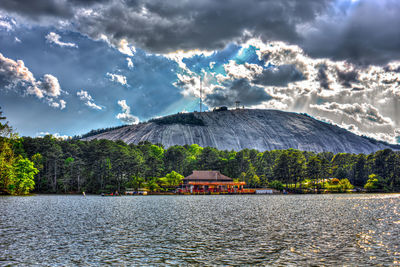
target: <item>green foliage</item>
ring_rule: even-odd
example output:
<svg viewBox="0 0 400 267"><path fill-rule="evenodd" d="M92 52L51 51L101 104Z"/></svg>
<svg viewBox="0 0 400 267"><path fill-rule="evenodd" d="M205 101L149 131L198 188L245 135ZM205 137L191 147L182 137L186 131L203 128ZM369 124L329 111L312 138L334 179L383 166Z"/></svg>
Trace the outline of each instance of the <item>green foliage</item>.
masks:
<svg viewBox="0 0 400 267"><path fill-rule="evenodd" d="M23 157L25 153L23 149L22 139L12 132L12 128L8 124L8 122L2 123L1 121L7 119L2 116L2 112L0 109L0 194L10 194L14 195L23 194L28 194L34 187L34 176L38 171L34 166L33 162L28 159Z"/></svg>
<svg viewBox="0 0 400 267"><path fill-rule="evenodd" d="M166 176L159 179L161 183L161 186L165 188L176 187L180 185L181 184L184 177L180 174L174 171L172 171L172 172L166 175Z"/></svg>
<svg viewBox="0 0 400 267"><path fill-rule="evenodd" d="M241 176L241 179L247 183L245 184L249 187L255 188L260 186L260 178L256 175L255 170L255 168L250 164L248 172L246 173L243 172Z"/></svg>
<svg viewBox="0 0 400 267"><path fill-rule="evenodd" d="M336 178L333 178L328 182L332 185L338 185L340 181L340 180Z"/></svg>
<svg viewBox="0 0 400 267"><path fill-rule="evenodd" d="M150 120L149 122L153 122L157 124L164 125L172 124L193 125L202 126L206 125L202 122L204 121L196 117L194 113L180 113L178 114L172 115L160 118Z"/></svg>
<svg viewBox="0 0 400 267"><path fill-rule="evenodd" d="M331 191L339 192L362 186L369 190L400 191L400 153L387 149L367 155L358 155L343 153L334 154L329 152L318 153L304 152L294 149L266 151L262 152L252 149L244 149L240 151L224 151L209 147L203 148L197 145L173 146L166 149L160 144L152 144L146 141L129 145L121 141L99 140L86 141L74 140L60 140L48 135L42 138L18 137L6 123L0 123L0 190L0 194L23 194L33 189L31 178L34 177L35 192L56 193L83 192L94 193L113 191L122 191L127 187L141 188L146 187L151 191L172 190L181 183L183 175L187 176L194 170L217 170L226 175L246 182L248 187L257 187L278 184L295 191L299 190L319 191L325 189ZM165 123L185 123L185 114L180 114ZM0 110L0 122L4 120Z"/></svg>
<svg viewBox="0 0 400 267"><path fill-rule="evenodd" d="M34 163L32 162L28 159L20 157L16 162L14 165L15 171L15 179L13 185L13 189L12 194L16 194L20 195L23 194L27 194L32 190L34 189L35 184L34 180L34 176L40 171L34 167Z"/></svg>
<svg viewBox="0 0 400 267"><path fill-rule="evenodd" d="M337 192L342 193L354 188L354 187L347 178L343 179L342 179L337 182L338 181L335 181L339 179L334 178L327 183L325 185L326 190L332 192Z"/></svg>
<svg viewBox="0 0 400 267"><path fill-rule="evenodd" d="M372 174L368 176L368 179L365 185L364 184L364 189L368 190L369 191L375 191L382 190L387 191L388 189L386 185L388 183L383 178L378 175L374 174Z"/></svg>
<svg viewBox="0 0 400 267"><path fill-rule="evenodd" d="M145 187L152 192L157 192L161 190L161 186L158 184L159 180L158 178L152 178L146 183Z"/></svg>
<svg viewBox="0 0 400 267"><path fill-rule="evenodd" d="M281 191L284 189L284 186L281 181L275 180L272 181L267 185L271 188Z"/></svg>
<svg viewBox="0 0 400 267"><path fill-rule="evenodd" d="M141 177L136 176L132 176L132 178L128 181L127 186L127 187L134 188L135 191L138 191L138 189L143 187L145 184L145 179Z"/></svg>

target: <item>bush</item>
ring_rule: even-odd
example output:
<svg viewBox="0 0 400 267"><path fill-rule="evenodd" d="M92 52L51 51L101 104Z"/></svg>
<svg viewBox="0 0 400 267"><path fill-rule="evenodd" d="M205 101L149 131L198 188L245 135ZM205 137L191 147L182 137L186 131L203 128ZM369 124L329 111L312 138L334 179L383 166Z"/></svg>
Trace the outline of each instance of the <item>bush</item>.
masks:
<svg viewBox="0 0 400 267"><path fill-rule="evenodd" d="M326 184L326 189L331 192L338 192L340 193L345 192L350 189L353 189L354 187L347 178L339 180L340 179L334 178ZM336 180L333 184L331 181L335 179L339 181L336 184Z"/></svg>
<svg viewBox="0 0 400 267"><path fill-rule="evenodd" d="M164 117L155 119L148 120L151 122L162 125L174 124L191 125L203 126L205 125L203 121L195 116L193 113L187 113L183 114L177 114Z"/></svg>
<svg viewBox="0 0 400 267"><path fill-rule="evenodd" d="M366 184L364 186L365 189L369 191L382 190L386 189L384 179L378 175L374 174L372 174L367 177L370 179L368 179Z"/></svg>
<svg viewBox="0 0 400 267"><path fill-rule="evenodd" d="M284 185L282 184L283 183L277 180L274 180L269 183L269 187L277 190L282 191L284 189Z"/></svg>
<svg viewBox="0 0 400 267"><path fill-rule="evenodd" d="M338 185L340 181L338 178L334 178L332 179L328 182L332 185Z"/></svg>

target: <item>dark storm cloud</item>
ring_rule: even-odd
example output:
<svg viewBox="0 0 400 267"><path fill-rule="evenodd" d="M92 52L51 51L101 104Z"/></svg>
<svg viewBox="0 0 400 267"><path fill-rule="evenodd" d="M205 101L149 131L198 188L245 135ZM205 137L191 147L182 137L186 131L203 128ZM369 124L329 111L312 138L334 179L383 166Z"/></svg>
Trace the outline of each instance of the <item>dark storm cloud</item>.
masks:
<svg viewBox="0 0 400 267"><path fill-rule="evenodd" d="M211 107L222 106L233 106L235 103L235 101L240 101L241 104L246 105L256 105L271 99L271 96L268 95L262 87L256 86L252 86L247 79L239 79L233 81L230 86L223 89L222 88L218 88L213 91L213 93L207 95L205 101L206 104Z"/></svg>
<svg viewBox="0 0 400 267"><path fill-rule="evenodd" d="M318 72L318 80L320 84L320 86L324 89L330 89L329 86L329 80L327 74L327 66L325 64L321 64L319 67Z"/></svg>
<svg viewBox="0 0 400 267"><path fill-rule="evenodd" d="M359 73L356 71L342 71L338 69L336 69L338 80L341 84L343 86L347 88L351 88L352 86L351 82L352 83L354 83L358 82L358 77Z"/></svg>
<svg viewBox="0 0 400 267"><path fill-rule="evenodd" d="M334 12L317 21L311 31L303 35L304 40L301 44L305 51L314 57L329 57L336 60L348 60L361 65L376 64L383 65L391 60L400 58L400 26L400 1L394 0L360 0L349 7L345 10Z"/></svg>
<svg viewBox="0 0 400 267"><path fill-rule="evenodd" d="M68 0L66 1L52 0L3 0L0 3L0 8L4 10L28 17L34 19L39 19L43 16L54 17L69 18L73 16L75 12L77 7L86 7L90 6L94 4L99 4L109 2L109 0Z"/></svg>
<svg viewBox="0 0 400 267"><path fill-rule="evenodd" d="M17 0L19 1L11 0L2 0L0 3L0 7L5 10L10 12L14 12L20 15L24 15L33 18L39 18L42 16L66 17L70 17L74 14L71 6L69 6L67 2L63 2L54 0L34 0L36 1L28 0Z"/></svg>
<svg viewBox="0 0 400 267"><path fill-rule="evenodd" d="M396 0L362 0L358 1L312 0L250 0L246 1L236 0L223 1L203 0L178 0L174 1L154 0L104 0L100 1L90 0L34 0L1 0L0 9L10 13L42 21L49 17L67 19L75 29L95 39L105 36L116 46L121 39L126 39L131 43L147 51L164 53L181 49L185 50L198 49L214 50L223 48L232 41L243 41L251 37L259 37L265 41L277 40L299 45L313 57L328 57L333 59L348 60L360 64L384 64L391 60L400 58L400 26L400 2Z"/></svg>
<svg viewBox="0 0 400 267"><path fill-rule="evenodd" d="M72 1L39 0L35 1L16 1L6 0L0 2L0 8L36 19L45 16L68 18L79 31L94 38L98 38L103 34L107 36L113 44L118 44L119 40L123 38L144 49L154 52L168 52L180 49L218 49L235 40L242 40L245 31L248 37L253 36L259 36L265 40L281 40L292 42L300 39L296 30L297 24L312 22L318 14L324 11L327 6L333 0L304 0L300 1L290 0L281 1L269 0L260 1L256 0L243 1L237 0L223 1L203 0L205 1L189 0L168 1L160 0L146 1L142 0L134 1ZM77 12L82 7L90 8L95 12Z"/></svg>
<svg viewBox="0 0 400 267"><path fill-rule="evenodd" d="M301 72L293 65L282 65L273 68L269 68L264 70L260 75L256 76L252 82L258 84L269 86L287 86L288 83L298 81L306 79Z"/></svg>

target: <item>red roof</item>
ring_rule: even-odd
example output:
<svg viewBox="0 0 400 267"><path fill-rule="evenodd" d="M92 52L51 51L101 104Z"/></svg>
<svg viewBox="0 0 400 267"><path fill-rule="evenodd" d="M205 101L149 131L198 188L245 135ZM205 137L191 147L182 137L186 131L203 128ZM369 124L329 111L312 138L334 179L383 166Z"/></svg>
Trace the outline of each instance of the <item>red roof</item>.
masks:
<svg viewBox="0 0 400 267"><path fill-rule="evenodd" d="M182 180L187 181L233 181L233 179L222 174L218 171L193 171L193 173Z"/></svg>

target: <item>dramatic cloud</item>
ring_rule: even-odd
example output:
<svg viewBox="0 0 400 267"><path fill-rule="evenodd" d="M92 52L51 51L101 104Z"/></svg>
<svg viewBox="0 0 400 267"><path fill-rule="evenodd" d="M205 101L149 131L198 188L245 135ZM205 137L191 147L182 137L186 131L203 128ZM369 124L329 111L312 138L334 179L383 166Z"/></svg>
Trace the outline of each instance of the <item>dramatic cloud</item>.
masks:
<svg viewBox="0 0 400 267"><path fill-rule="evenodd" d="M222 106L234 106L236 101L240 101L241 104L249 106L259 104L272 98L265 92L264 88L256 86L251 85L248 80L244 79L239 79L229 83L229 87L216 87L212 93L206 95L205 99L205 103L211 107Z"/></svg>
<svg viewBox="0 0 400 267"><path fill-rule="evenodd" d="M128 40L122 39L119 42L117 47L120 52L127 55L132 56L133 56L133 53L137 51L136 50L135 47L129 45L127 41Z"/></svg>
<svg viewBox="0 0 400 267"><path fill-rule="evenodd" d="M58 97L61 93L61 89L57 78L52 75L48 74L45 74L42 79L42 80L38 82L38 84L42 89L46 95L53 97Z"/></svg>
<svg viewBox="0 0 400 267"><path fill-rule="evenodd" d="M394 25L400 25L400 2L395 0L361 0L357 1L337 1L337 5L332 5L328 12L319 15L313 23L301 28L303 40L299 43L312 57L328 57L337 60L347 60L361 64L384 64L394 59L399 59L400 55L399 45L400 41L400 28Z"/></svg>
<svg viewBox="0 0 400 267"><path fill-rule="evenodd" d="M22 1L2 0L0 4L0 9L15 15L42 24L67 26L97 40L106 40L128 56L134 53L131 44L151 52L166 53L181 49L186 50L198 49L203 50L216 50L221 49L231 42L241 42L257 36L264 41L283 41L299 45L314 57L327 57L337 60L349 60L362 64L384 64L393 59L399 59L400 28L393 25L400 25L400 3L395 0L361 0L357 1L347 0L290 0L282 1L266 0L262 1L252 0L248 1L232 0L221 2L208 0L204 1L184 0L173 1L151 0L124 1L114 0L92 1L70 0L60 1L52 0Z"/></svg>
<svg viewBox="0 0 400 267"><path fill-rule="evenodd" d="M334 61L327 59L314 59L310 57L299 47L277 42L265 44L257 40L252 40L248 44L258 47L257 53L259 57L265 60L265 64L282 65L291 64L302 73L304 79L288 83L286 87L266 86L266 92L274 99L257 107L274 107L291 111L306 112L312 115L332 122L346 128L350 125L355 125L351 128L356 133L382 138L386 141L396 142L396 130L400 124L400 120L398 116L400 105L399 77L396 71L400 64L395 62L383 67L377 66L360 67L354 64L344 61Z"/></svg>
<svg viewBox="0 0 400 267"><path fill-rule="evenodd" d="M400 119L397 115L400 111L400 79L397 72L400 66L399 62L393 62L384 67L376 66L363 67L346 61L335 61L327 59L314 59L308 56L301 47L280 42L273 42L265 43L259 39L253 39L243 46L237 56L226 63L211 69L204 63L200 74L194 72L191 65L186 64L184 73L177 75L178 80L174 85L182 89L182 94L186 97L199 97L200 77L203 81L203 97L205 104L212 108L219 105L234 106L235 101L239 101L247 107L256 108L271 108L299 112L305 112L313 116L338 125L357 133L379 138L391 142L396 142L397 135L396 131L400 124ZM240 59L243 52L248 60L255 63L249 63ZM249 51L254 51L259 62L253 58Z"/></svg>
<svg viewBox="0 0 400 267"><path fill-rule="evenodd" d="M119 83L122 85L127 85L127 80L125 76L117 74L109 73L107 73L107 76L109 76L111 81Z"/></svg>
<svg viewBox="0 0 400 267"><path fill-rule="evenodd" d="M56 33L52 32L51 32L45 36L47 42L58 45L62 47L72 47L76 48L79 47L75 44L70 42L63 42L60 40L61 36Z"/></svg>
<svg viewBox="0 0 400 267"><path fill-rule="evenodd" d="M92 97L87 91L82 90L78 92L77 91L77 95L80 99L81 100L85 102L85 105L93 109L98 110L102 110L102 107L98 105L96 105Z"/></svg>
<svg viewBox="0 0 400 267"><path fill-rule="evenodd" d="M131 114L130 107L127 105L126 100L120 100L119 102L118 100L118 104L122 109L122 113L118 113L116 117L118 119L127 124L137 124L139 121L138 117L135 116Z"/></svg>
<svg viewBox="0 0 400 267"><path fill-rule="evenodd" d="M383 125L385 124L392 125L393 121L389 118L382 116L376 108L369 104L364 103L362 104L355 103L353 104L341 104L333 102L334 103L325 103L321 105L310 105L310 108L313 108L322 111L335 113L342 117L345 115L359 123L365 123L363 122L374 124L379 124Z"/></svg>
<svg viewBox="0 0 400 267"><path fill-rule="evenodd" d="M254 83L262 85L275 86L286 86L292 82L303 80L304 78L303 74L293 65L283 65L279 66L273 67L266 69L264 69L262 73L256 76L254 80Z"/></svg>
<svg viewBox="0 0 400 267"><path fill-rule="evenodd" d="M37 81L34 76L25 65L21 59L16 61L5 57L0 52L0 85L7 89L13 89L15 90L22 89L22 94L33 95L40 99L44 99L51 106L56 108L65 109L66 103L63 99L57 102L56 98L60 97L61 89L57 78L50 74L45 74L41 80Z"/></svg>
<svg viewBox="0 0 400 267"><path fill-rule="evenodd" d="M100 103L112 103L126 98L135 109L135 114L142 119L179 112L184 109L190 111L197 109L201 86L204 103L210 108L221 105L233 106L237 100L248 108L274 108L297 112L304 112L357 133L393 142L399 137L400 121L400 31L399 24L400 2L396 0L276 0L250 1L230 0L223 2L207 0L202 1L188 0L167 1L155 0L53 0L21 1L1 0L0 5L0 51L23 62L1 57L0 85L3 93L0 98L8 109L14 108L9 103L19 102L18 107L29 104L28 100L4 92L11 90L21 94L35 96L55 108L63 108L67 99L69 109L68 116L75 117L83 114L92 121L74 129L107 127L114 122L120 106L110 104L105 107L97 105L88 92L80 101L75 95L62 97L61 83L64 88L96 88L96 100ZM92 112L88 109L81 109L82 101L92 109L106 108L111 112ZM13 120L23 117L15 107ZM24 128L28 120L20 119L19 127ZM43 113L42 107L36 106L38 115ZM130 111L121 113L121 117L127 117ZM60 46L69 49L54 49Z"/></svg>

